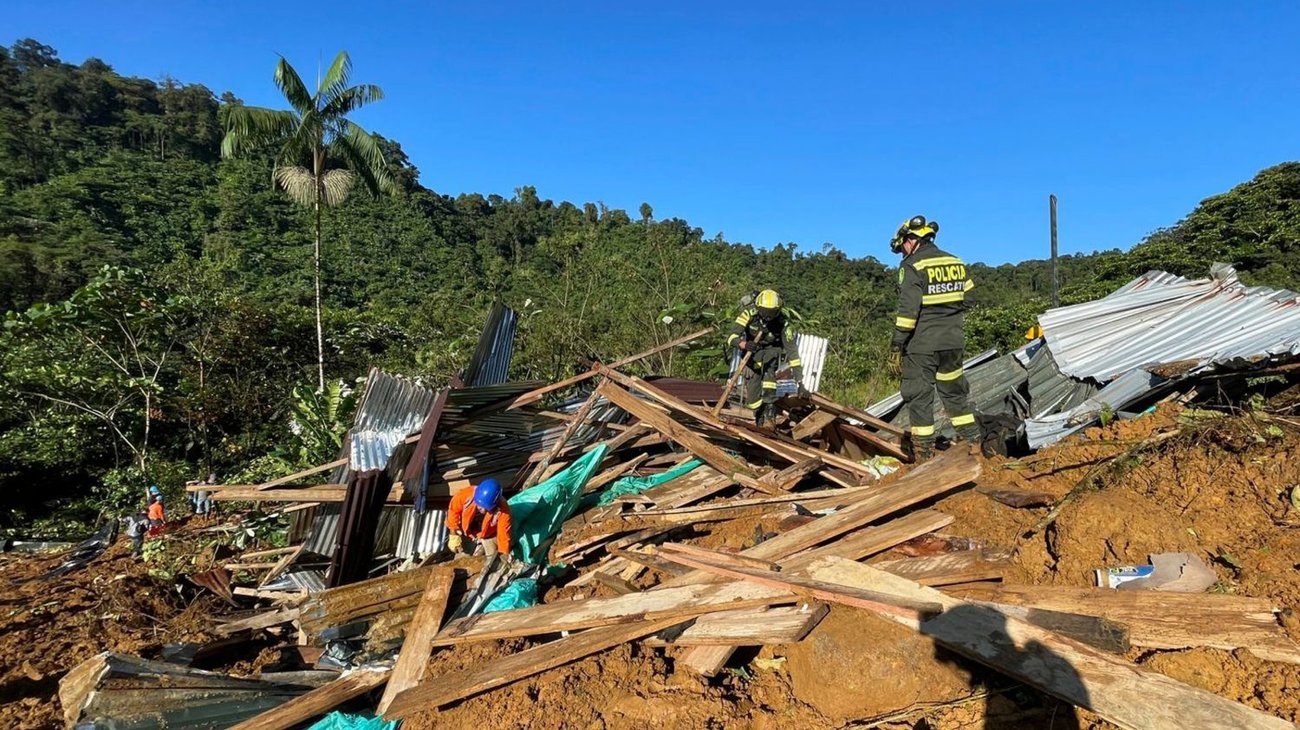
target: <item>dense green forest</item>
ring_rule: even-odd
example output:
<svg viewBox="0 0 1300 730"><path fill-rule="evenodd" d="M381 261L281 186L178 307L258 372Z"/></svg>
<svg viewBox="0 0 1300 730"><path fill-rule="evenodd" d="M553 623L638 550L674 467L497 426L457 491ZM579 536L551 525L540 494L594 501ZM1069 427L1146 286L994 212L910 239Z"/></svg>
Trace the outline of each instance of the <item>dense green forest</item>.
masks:
<svg viewBox="0 0 1300 730"><path fill-rule="evenodd" d="M729 317L742 293L765 285L779 288L806 328L833 342L824 389L853 403L895 388L881 369L895 295L891 261L851 257L830 246L810 253L788 243L765 248L709 237L683 219L656 219L649 203L632 215L596 202L555 202L524 185L511 196L439 193L425 188L397 141L380 139L396 191L379 196L355 195L323 215L323 280L327 378L338 385L316 395L311 214L272 186L272 154L221 158L226 119L241 100L197 84L122 77L97 58L70 65L38 41L22 40L0 51L0 311L7 311L0 337L0 529L57 532L131 503L150 480L170 489L211 470L228 481L283 473L330 450L346 411L346 391L373 365L443 383L467 361L490 303L497 297L523 313L513 373L518 378L562 378L586 357L611 358L644 349ZM1199 277L1212 259L1236 262L1253 282L1292 287L1300 283L1300 163L1263 170L1254 180L1204 202L1175 226L1155 233L1130 251L1064 257L1061 269L1065 302L1091 299L1151 267ZM1031 262L973 269L980 295L969 320L969 349L1013 345L1047 303L1048 262ZM714 377L720 364L720 339L646 363L656 371L690 377ZM881 222L883 255L890 223Z"/></svg>

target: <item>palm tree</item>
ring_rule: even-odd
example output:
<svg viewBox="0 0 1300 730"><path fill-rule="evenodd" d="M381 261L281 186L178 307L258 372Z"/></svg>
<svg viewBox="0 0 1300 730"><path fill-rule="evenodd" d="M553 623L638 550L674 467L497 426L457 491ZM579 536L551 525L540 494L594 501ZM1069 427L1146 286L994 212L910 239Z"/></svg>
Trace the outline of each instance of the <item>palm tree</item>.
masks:
<svg viewBox="0 0 1300 730"><path fill-rule="evenodd" d="M390 192L396 188L377 138L346 118L349 113L384 97L379 86L367 84L349 85L352 64L346 50L339 53L323 76L319 76L315 93L310 92L295 69L281 56L273 79L292 109L282 110L234 105L227 110L225 134L221 150L223 158L271 145L276 148L272 180L296 202L314 209L314 241L315 319L318 350L318 387L324 390L324 354L321 309L321 280L322 206L336 206L344 201L358 179L371 194Z"/></svg>

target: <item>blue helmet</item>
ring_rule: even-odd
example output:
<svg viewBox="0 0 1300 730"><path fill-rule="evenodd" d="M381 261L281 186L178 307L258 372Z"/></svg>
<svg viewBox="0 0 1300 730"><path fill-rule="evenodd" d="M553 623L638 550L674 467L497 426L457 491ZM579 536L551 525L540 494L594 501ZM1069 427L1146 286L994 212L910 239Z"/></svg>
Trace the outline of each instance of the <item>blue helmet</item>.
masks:
<svg viewBox="0 0 1300 730"><path fill-rule="evenodd" d="M482 481L475 489L473 500L476 506L486 511L496 509L501 495L501 488L496 479L489 478Z"/></svg>
<svg viewBox="0 0 1300 730"><path fill-rule="evenodd" d="M149 488L149 493L152 495L156 495L160 494L159 486L155 485L151 485Z"/></svg>

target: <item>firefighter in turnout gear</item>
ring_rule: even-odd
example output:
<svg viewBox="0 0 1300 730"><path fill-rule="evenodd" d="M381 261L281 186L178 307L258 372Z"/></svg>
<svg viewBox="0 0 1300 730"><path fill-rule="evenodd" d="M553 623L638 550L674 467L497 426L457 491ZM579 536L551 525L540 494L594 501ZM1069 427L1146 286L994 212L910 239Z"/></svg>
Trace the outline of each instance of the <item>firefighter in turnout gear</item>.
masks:
<svg viewBox="0 0 1300 730"><path fill-rule="evenodd" d="M794 379L803 393L802 377L803 373L801 359L795 346L794 335L786 317L779 294L775 290L767 289L760 292L751 305L744 309L735 320L727 345L752 354L744 372L746 406L754 412L755 422L760 426L768 426L774 418L773 405L777 398L777 373L782 355L786 357Z"/></svg>
<svg viewBox="0 0 1300 730"><path fill-rule="evenodd" d="M908 409L914 455L919 462L933 455L935 441L934 398L936 390L959 439L973 445L979 443L980 434L969 401L969 386L963 370L965 299L974 286L964 263L959 258L941 250L934 243L939 224L916 215L900 226L891 243L891 251L904 255L899 268L900 296L890 350L890 368L894 375L901 375L901 394Z"/></svg>

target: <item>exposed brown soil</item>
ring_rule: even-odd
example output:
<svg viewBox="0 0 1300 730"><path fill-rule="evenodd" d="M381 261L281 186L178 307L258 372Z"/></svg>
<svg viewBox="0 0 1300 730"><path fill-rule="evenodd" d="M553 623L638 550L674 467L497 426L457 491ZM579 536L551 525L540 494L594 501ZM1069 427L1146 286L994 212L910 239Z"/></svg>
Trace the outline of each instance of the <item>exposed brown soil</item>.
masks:
<svg viewBox="0 0 1300 730"><path fill-rule="evenodd" d="M120 539L88 567L46 581L39 577L63 562L59 555L0 554L0 727L22 729L61 727L61 709L57 699L58 681L70 668L99 653L108 650L155 658L165 643L209 641L213 615L229 611L212 595L183 597L171 584L148 574L148 566L129 554L129 542Z"/></svg>

